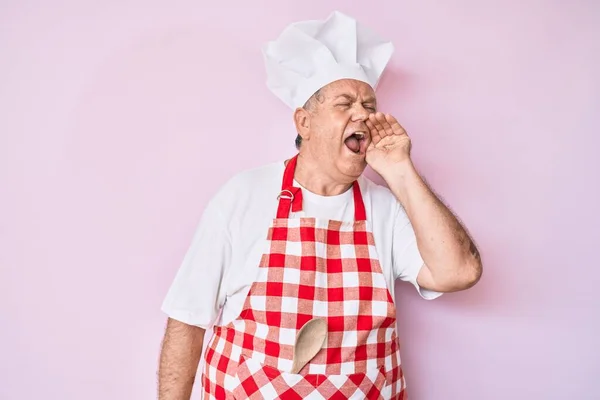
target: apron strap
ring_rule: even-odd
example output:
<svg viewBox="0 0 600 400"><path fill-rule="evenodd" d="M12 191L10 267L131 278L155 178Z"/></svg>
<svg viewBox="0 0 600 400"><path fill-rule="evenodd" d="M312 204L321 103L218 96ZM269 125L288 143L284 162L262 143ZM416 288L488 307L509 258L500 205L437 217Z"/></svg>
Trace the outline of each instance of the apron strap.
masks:
<svg viewBox="0 0 600 400"><path fill-rule="evenodd" d="M366 221L366 211L361 192L360 187L357 181L354 181L353 186L354 199L355 213L355 221Z"/></svg>
<svg viewBox="0 0 600 400"><path fill-rule="evenodd" d="M294 177L298 155L295 155L288 163L285 169L283 177L281 191L278 197L279 202L278 206L277 215L277 219L284 219L289 217L290 208L292 212L297 212L302 210L302 192L301 188L293 186ZM359 184L356 180L353 184L353 194L355 210L355 221L361 221L366 220L366 212L364 203Z"/></svg>

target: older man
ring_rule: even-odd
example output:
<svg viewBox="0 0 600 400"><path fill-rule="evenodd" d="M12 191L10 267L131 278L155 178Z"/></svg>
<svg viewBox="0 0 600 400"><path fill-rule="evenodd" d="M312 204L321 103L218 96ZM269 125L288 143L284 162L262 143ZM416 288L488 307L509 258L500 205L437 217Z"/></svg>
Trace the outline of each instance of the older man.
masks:
<svg viewBox="0 0 600 400"><path fill-rule="evenodd" d="M410 157L411 141L396 118L378 111L375 87L394 49L351 18L337 12L324 21L309 21L293 24L264 49L271 90L294 110L298 153L290 159L242 172L228 181L208 204L189 250L162 307L169 317L165 334L159 367L159 399L189 399L203 347L205 330L214 329L207 347L202 383L205 398L228 399L373 398L406 399L405 381L401 366L397 333L394 284L397 279L412 283L422 297L432 300L443 293L468 289L479 280L482 268L478 251L466 231L420 177ZM379 186L362 175L367 165L382 176L388 187ZM324 331L305 331L305 336L297 343L299 330L317 320ZM307 343L316 349L300 365Z"/></svg>

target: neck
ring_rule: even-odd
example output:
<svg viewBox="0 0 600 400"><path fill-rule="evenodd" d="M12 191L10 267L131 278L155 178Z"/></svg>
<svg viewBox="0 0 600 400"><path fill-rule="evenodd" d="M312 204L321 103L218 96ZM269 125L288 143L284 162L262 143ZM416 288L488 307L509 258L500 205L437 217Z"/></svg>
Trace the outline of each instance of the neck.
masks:
<svg viewBox="0 0 600 400"><path fill-rule="evenodd" d="M306 156L301 153L298 158L294 177L299 184L311 192L323 196L333 196L341 194L351 188L353 182L346 182L336 179L328 174L320 168L318 162L309 160Z"/></svg>

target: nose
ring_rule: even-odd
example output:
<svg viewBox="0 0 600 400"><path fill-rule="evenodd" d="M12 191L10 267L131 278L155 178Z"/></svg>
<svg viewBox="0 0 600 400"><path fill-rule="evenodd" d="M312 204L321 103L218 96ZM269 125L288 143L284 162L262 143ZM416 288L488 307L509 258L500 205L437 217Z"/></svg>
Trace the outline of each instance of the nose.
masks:
<svg viewBox="0 0 600 400"><path fill-rule="evenodd" d="M367 120L371 112L368 110L363 106L359 104L355 108L355 110L353 114L353 121L356 122L362 121L363 122Z"/></svg>

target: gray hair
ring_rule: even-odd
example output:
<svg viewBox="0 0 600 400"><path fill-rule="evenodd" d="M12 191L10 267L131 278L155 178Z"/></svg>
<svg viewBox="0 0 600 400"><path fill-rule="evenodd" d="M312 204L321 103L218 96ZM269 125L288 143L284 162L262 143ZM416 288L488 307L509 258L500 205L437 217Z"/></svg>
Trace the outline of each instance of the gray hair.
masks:
<svg viewBox="0 0 600 400"><path fill-rule="evenodd" d="M324 101L324 97L322 93L321 94L321 89L318 89L305 103L302 108L308 111L313 111L317 108L316 102L321 103ZM298 133L295 140L295 147L299 150L302 143L302 138Z"/></svg>

